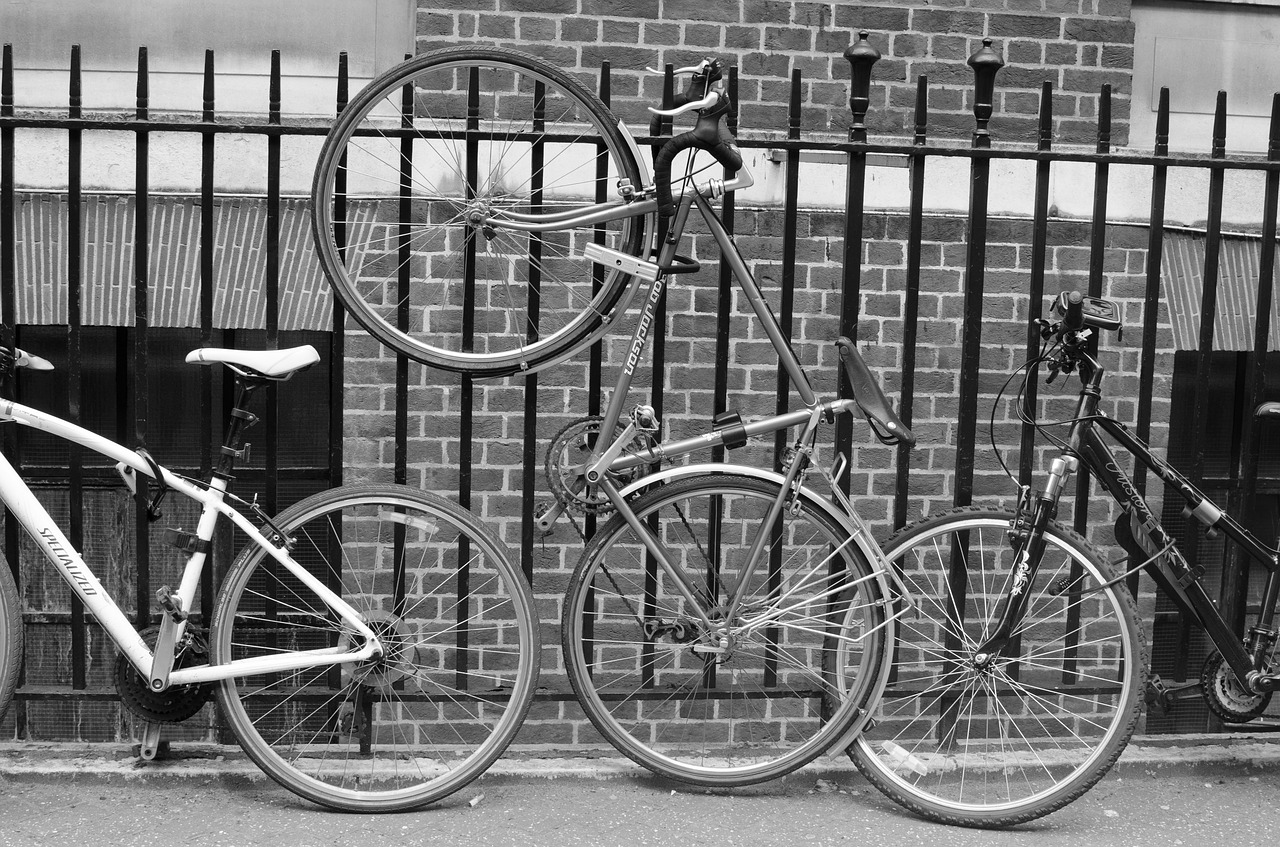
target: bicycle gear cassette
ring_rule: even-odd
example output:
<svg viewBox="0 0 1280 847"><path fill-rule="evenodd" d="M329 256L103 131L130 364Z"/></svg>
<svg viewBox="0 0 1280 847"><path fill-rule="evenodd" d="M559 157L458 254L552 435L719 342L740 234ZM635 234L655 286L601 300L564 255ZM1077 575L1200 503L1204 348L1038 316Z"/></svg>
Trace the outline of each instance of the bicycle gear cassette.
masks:
<svg viewBox="0 0 1280 847"><path fill-rule="evenodd" d="M1232 723L1244 723L1258 717L1268 708L1272 692L1257 694L1245 690L1238 681L1234 672L1219 652L1213 652L1206 661L1201 676L1203 694L1210 710L1224 721Z"/></svg>
<svg viewBox="0 0 1280 847"><path fill-rule="evenodd" d="M599 514L611 510L612 506L597 486L589 485L585 477L587 463L597 445L603 420L602 416L591 416L574 421L565 427L552 439L547 452L545 466L550 488L557 501L566 507L582 513ZM647 474L652 466L643 465L621 474L610 474L611 481L620 488ZM637 433L624 448L624 453L633 453L650 448L650 438L643 433ZM615 438L620 437L626 430L621 422L615 429Z"/></svg>
<svg viewBox="0 0 1280 847"><path fill-rule="evenodd" d="M214 686L210 683L170 687L161 693L150 690L148 683L122 654L117 659L115 674L116 687L122 702L129 712L145 720L160 723L178 723L195 715L212 696ZM174 669L208 663L208 647L203 637L189 628L175 655ZM152 626L139 633L148 646L154 650L160 629Z"/></svg>

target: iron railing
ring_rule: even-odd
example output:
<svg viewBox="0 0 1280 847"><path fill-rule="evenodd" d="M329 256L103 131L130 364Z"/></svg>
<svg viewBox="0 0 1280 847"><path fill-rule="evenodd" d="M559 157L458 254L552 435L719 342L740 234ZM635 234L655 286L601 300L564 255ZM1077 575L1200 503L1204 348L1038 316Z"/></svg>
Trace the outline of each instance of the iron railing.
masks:
<svg viewBox="0 0 1280 847"><path fill-rule="evenodd" d="M995 146L989 128L1001 60L988 41L973 57L975 129L969 146L929 139L929 79L918 78L913 133L908 139L869 139L866 123L878 54L864 34L850 50L852 123L847 138L801 138L803 78L793 74L785 139L743 130L742 148L777 151L785 170L777 315L783 329L801 341L800 323L815 315L795 302L803 226L814 214L801 205L801 162L815 155L839 156L845 163L844 223L839 234L839 334L901 348L890 375L907 425L929 420L925 410L948 391L920 384L924 353L939 346L955 354L954 368L931 360L929 370L954 372L959 386L945 497L959 506L990 495L979 474L983 399L992 396L982 358L993 320L989 293L992 169L995 161L1021 161L1034 170L1033 212L1027 221L1025 284L1016 292L1021 306L1005 324L1029 325L1050 295L1049 260L1060 221L1050 214L1050 180L1056 166L1082 163L1093 167L1093 215L1071 227L1087 229L1088 264L1072 272L1095 297L1117 286L1105 262L1113 224L1106 219L1111 169L1119 166L1149 169L1152 189L1148 220L1125 223L1146 228L1142 291L1131 299L1141 312L1141 350L1134 368L1133 419L1139 436L1150 440L1161 413L1151 387L1170 345L1161 341L1167 187L1172 169L1208 173L1194 403L1192 475L1203 480L1220 271L1224 182L1228 172L1259 173L1263 186L1258 218L1254 331L1244 391L1233 399L1242 430L1237 468L1220 483L1245 515L1259 487L1259 443L1248 411L1269 394L1264 363L1271 333L1280 157L1280 96L1274 109L1266 156L1229 156L1225 147L1226 98L1218 98L1212 150L1207 156L1170 154L1168 91L1161 94L1155 150L1148 154L1111 149L1111 88L1100 90L1095 149L1055 147L1052 86L1043 86L1035 147ZM201 139L201 179L188 200L199 211L197 344L227 343L233 332L215 312L216 216L216 138L231 134L262 138L268 146L262 261L263 343L281 344L283 233L296 211L281 191L281 147L286 139L324 135L325 123L284 118L279 55L273 53L266 120L223 120L216 108L214 55L207 53L200 118L155 117L148 105L147 51L139 51L136 109L132 115L84 116L78 49L71 52L67 114L54 116L20 109L11 47L5 46L0 92L0 344L11 346L32 328L17 321L20 292L34 283L18 275L20 191L14 158L22 130L66 132L69 164L65 190L66 317L66 348L68 417L81 419L86 365L83 299L95 280L85 278L83 143L87 135L125 131L135 138L132 323L117 328L119 434L134 447L149 444L157 398L149 395L147 374L154 367L149 306L155 299L149 251L156 198L148 186L152 138L163 133L197 133ZM497 478L510 479L477 449L494 438L486 428L490 385L425 371L403 357L390 356L390 474L394 481L449 486L462 504L502 523L534 585L553 596L558 585L544 574L549 543L536 534L541 449L549 433L539 426L540 411L566 387L553 371L502 387L520 393L520 428L501 437L519 441L518 496L504 506L487 503ZM279 484L292 470L317 486L337 485L351 472L349 407L342 403L352 357L371 355L347 330L341 308L335 302L323 336L327 346L329 403L325 455L311 470L292 468L281 458L279 398L269 396L262 466L245 473L269 511L288 504ZM938 343L921 323L921 306L933 293L923 258L929 229L940 216L926 204L931 165L960 162L968 165L969 194L957 291L963 304L957 341ZM23 684L18 697L31 703L114 699L109 677L94 669L92 626L74 599L66 608L28 608L28 622L65 629L70 657L64 679ZM704 420L729 408L734 392L732 285L722 263L716 283L714 380ZM85 492L106 485L109 475L72 452L66 469L30 467L28 477L68 488L67 516L73 544L85 545ZM151 623L154 542L142 502L133 510L134 604L140 628ZM902 448L894 457L885 530L905 524L921 497L911 484L929 465ZM227 403L213 375L200 370L200 453L190 472L204 474L213 466L214 423ZM908 177L900 211L867 209L870 172L884 159L906 163ZM609 365L608 341L597 344L584 366L567 376L572 388L586 387L586 407L563 412L599 414L603 369ZM671 327L664 321L654 329L651 401L660 416L671 384ZM906 245L903 263L885 269L864 256L864 246L884 218L892 218ZM901 300L893 337L871 336L861 307L865 297L881 290ZM438 432L424 432L415 408L417 392L434 385L453 398L434 421L447 420ZM1246 564L1232 559L1223 570L1222 596L1237 619L1248 601ZM437 460L454 470L438 477L418 469L423 438L455 442L456 451ZM1022 426L1008 447L1019 449L1018 480L1030 485L1037 468L1032 427ZM203 585L201 609L212 609L215 580L228 564L229 542ZM16 522L6 521L6 556L16 575L23 576ZM731 195L722 210L728 228L756 213ZM1076 527L1087 527L1089 482L1082 474L1076 498ZM334 110L345 107L349 85L345 57L338 64ZM779 375L769 411L784 412L790 401L785 376ZM847 418L838 425L837 446L850 453L857 435ZM21 463L24 456L13 427L3 429L4 449ZM672 131L669 122L657 122L640 144L656 145ZM572 699L552 669L549 701ZM602 100L610 101L612 73L606 64L599 77ZM885 493L877 488L855 492L859 503L874 505ZM1028 329L1023 358L1032 358L1040 339ZM1188 624L1163 611L1176 638ZM866 276L873 269L885 283L872 290ZM1187 532L1188 554L1195 557L1195 537ZM774 458L787 446L780 434ZM1038 401L1033 380L1027 402ZM19 714L16 732L28 734Z"/></svg>

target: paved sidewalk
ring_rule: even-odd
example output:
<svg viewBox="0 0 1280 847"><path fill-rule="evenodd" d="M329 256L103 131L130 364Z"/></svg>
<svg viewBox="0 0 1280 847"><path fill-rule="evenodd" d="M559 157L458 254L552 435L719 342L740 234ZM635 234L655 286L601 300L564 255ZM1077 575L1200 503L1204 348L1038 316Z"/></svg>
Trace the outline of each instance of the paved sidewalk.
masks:
<svg viewBox="0 0 1280 847"><path fill-rule="evenodd" d="M136 745L117 743L86 744L29 742L0 744L0 777L67 779L224 779L233 781L267 779L236 746L175 742L164 757L147 763L138 758ZM1128 771L1155 772L1168 770L1237 769L1247 770L1280 768L1280 733L1248 733L1134 737L1114 769L1118 776ZM642 768L621 757L577 751L510 752L488 769L488 777L606 779L649 775ZM807 777L837 778L856 771L847 756L825 757L810 764L800 772Z"/></svg>

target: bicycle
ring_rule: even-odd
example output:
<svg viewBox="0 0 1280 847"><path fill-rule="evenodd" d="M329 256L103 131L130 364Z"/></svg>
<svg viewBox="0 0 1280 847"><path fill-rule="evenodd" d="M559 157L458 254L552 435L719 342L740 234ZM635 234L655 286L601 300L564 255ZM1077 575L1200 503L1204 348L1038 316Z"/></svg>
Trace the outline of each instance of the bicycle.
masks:
<svg viewBox="0 0 1280 847"><path fill-rule="evenodd" d="M503 48L461 47L418 56L375 79L343 109L322 148L313 184L316 248L337 296L359 323L387 346L424 364L481 377L531 373L575 355L611 329L642 292L638 322L605 414L573 422L550 442L546 471L558 505L537 520L545 528L567 508L609 518L589 542L571 580L563 611L562 644L570 684L595 728L627 757L660 774L701 785L742 785L783 775L831 749L842 749L861 727L888 673L883 651L893 641L892 571L839 487L844 458L822 468L814 461L820 425L839 414L860 411L887 443L914 442L851 341L836 343L854 398L819 399L711 201L753 183L726 124L730 106L718 60L678 70L689 81L666 116L697 112L697 127L665 142L655 158L652 182L630 131L574 77L533 57ZM697 210L778 354L804 408L747 423L735 412L718 417L709 433L666 444L657 440L660 424L650 406L623 409L668 277L697 270L697 262L676 253L692 211ZM656 465L703 450L798 426L799 430L778 471L737 464ZM671 165L682 151L708 152L727 173L701 182L692 158L673 193ZM805 479L814 470L827 481L836 499L813 492Z"/></svg>
<svg viewBox="0 0 1280 847"><path fill-rule="evenodd" d="M858 767L881 791L906 807L935 820L979 826L1006 826L1046 815L1082 795L1112 767L1134 730L1147 692L1146 642L1125 580L1145 570L1188 617L1202 626L1217 649L1203 667L1200 687L1210 709L1226 721L1246 722L1265 711L1275 685L1277 550L1261 543L1123 425L1100 410L1104 370L1089 347L1100 332L1121 328L1119 307L1111 301L1064 292L1052 305L1056 320L1038 320L1045 347L1026 369L1026 380L1044 363L1051 382L1059 374L1078 373L1081 383L1075 414L1065 421L1038 422L1024 409L1022 416L1043 434L1056 424L1066 428L1040 492L1022 491L1016 511L970 507L946 512L907 526L886 543L887 553L918 600L914 612L899 619L896 672L873 723L851 750ZM1189 563L1118 460L1111 442L1155 474L1207 532L1224 535L1269 572L1257 621L1242 640L1223 619L1199 580L1202 570ZM1068 479L1082 464L1123 511L1115 535L1129 565L1120 573L1094 545L1053 519ZM1266 402L1257 410L1260 418L1275 413L1280 405Z"/></svg>
<svg viewBox="0 0 1280 847"><path fill-rule="evenodd" d="M0 422L17 423L75 443L112 460L123 482L155 521L169 492L192 501L200 513L195 531L168 528L164 540L188 557L178 586L158 589L159 625L137 631L10 462L0 455L0 499L120 651L114 677L124 707L148 723L143 757L154 757L161 723L177 723L197 715L216 689L222 712L245 752L263 771L291 792L324 806L351 811L388 811L414 807L443 798L478 777L504 751L520 726L534 692L539 644L528 586L500 542L469 513L441 498L402 486L365 484L336 488L305 499L273 517L227 491L236 462L248 453L243 432L258 419L246 409L254 391L289 378L320 360L311 346L265 351L201 348L187 355L188 363L225 365L235 376L235 399L211 479L205 483L178 475L159 465L144 449L130 450L75 424L8 399L0 400ZM13 697L22 664L22 600L9 567L0 567L0 715ZM207 634L197 627L194 604L222 517L248 539L222 581ZM52 369L50 362L19 350L0 359L6 368Z"/></svg>

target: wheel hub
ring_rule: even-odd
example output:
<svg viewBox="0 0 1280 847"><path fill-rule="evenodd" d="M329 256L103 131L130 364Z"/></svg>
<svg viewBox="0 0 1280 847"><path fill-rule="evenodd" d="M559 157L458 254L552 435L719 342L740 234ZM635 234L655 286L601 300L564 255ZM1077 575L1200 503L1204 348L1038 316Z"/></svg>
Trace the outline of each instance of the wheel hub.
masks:
<svg viewBox="0 0 1280 847"><path fill-rule="evenodd" d="M378 638L382 648L382 654L352 666L351 672L356 683L385 692L391 690L393 685L409 676L411 672L414 647L410 637L410 633L402 618L385 611L376 611L365 614L365 623Z"/></svg>

